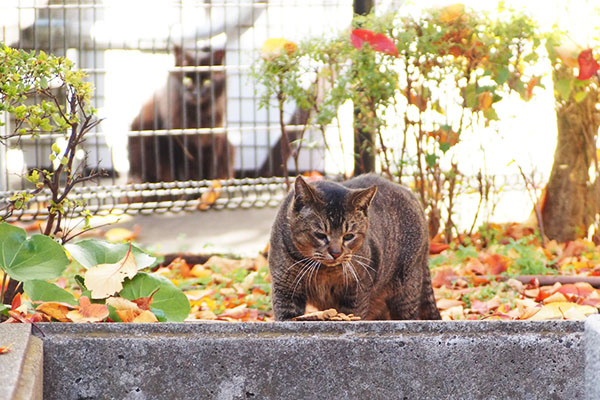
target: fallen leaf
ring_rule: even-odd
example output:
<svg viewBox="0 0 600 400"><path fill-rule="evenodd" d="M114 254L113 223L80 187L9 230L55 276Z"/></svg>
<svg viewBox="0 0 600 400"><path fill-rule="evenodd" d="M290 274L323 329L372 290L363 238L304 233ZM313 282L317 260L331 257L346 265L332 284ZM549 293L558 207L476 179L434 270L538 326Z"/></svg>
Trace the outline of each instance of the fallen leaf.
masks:
<svg viewBox="0 0 600 400"><path fill-rule="evenodd" d="M219 198L221 194L221 190L222 186L221 182L218 180L213 180L208 190L201 195L197 209L204 211L209 209Z"/></svg>
<svg viewBox="0 0 600 400"><path fill-rule="evenodd" d="M458 306L462 306L465 304L462 301L453 299L441 299L436 302L439 310L445 310Z"/></svg>
<svg viewBox="0 0 600 400"><path fill-rule="evenodd" d="M133 321L135 323L141 323L158 322L158 320L154 314L150 311L148 310L144 310L143 312L136 317Z"/></svg>
<svg viewBox="0 0 600 400"><path fill-rule="evenodd" d="M74 322L98 322L102 321L108 317L109 313L108 307L104 304L92 304L89 299L89 298L85 296L81 296L79 299L80 308L77 310L72 310L67 313L67 317Z"/></svg>
<svg viewBox="0 0 600 400"><path fill-rule="evenodd" d="M553 302L542 307L536 314L529 318L526 319L531 320L545 320L568 319L569 315L574 316L584 315L585 316L596 313L598 312L597 308L592 306L583 305L567 302Z"/></svg>
<svg viewBox="0 0 600 400"><path fill-rule="evenodd" d="M10 346L0 346L0 354L5 354L9 352L10 352Z"/></svg>
<svg viewBox="0 0 600 400"><path fill-rule="evenodd" d="M487 272L492 275L498 275L507 270L509 265L511 261L508 257L495 253L485 258L484 263L488 265L488 268Z"/></svg>
<svg viewBox="0 0 600 400"><path fill-rule="evenodd" d="M138 271L136 262L131 250L131 244L129 250L123 259L113 264L101 264L87 270L84 276L84 282L86 286L91 292L92 299L101 299L112 295L122 290L125 278L132 278L136 275Z"/></svg>
<svg viewBox="0 0 600 400"><path fill-rule="evenodd" d="M125 228L113 228L109 230L104 234L104 238L110 242L128 242L136 239L141 231L141 227L136 224L133 231Z"/></svg>
<svg viewBox="0 0 600 400"><path fill-rule="evenodd" d="M567 302L567 299L564 294L560 293L561 292L557 292L543 299L543 303L546 304L557 302Z"/></svg>
<svg viewBox="0 0 600 400"><path fill-rule="evenodd" d="M61 322L71 322L67 315L69 311L76 307L68 303L50 302L45 302L36 307L36 311L43 313L52 318Z"/></svg>
<svg viewBox="0 0 600 400"><path fill-rule="evenodd" d="M437 271L433 279L432 278L432 283L433 287L440 287L445 286L449 288L453 286L454 282L456 282L459 277L455 271L451 267L447 267L441 269Z"/></svg>

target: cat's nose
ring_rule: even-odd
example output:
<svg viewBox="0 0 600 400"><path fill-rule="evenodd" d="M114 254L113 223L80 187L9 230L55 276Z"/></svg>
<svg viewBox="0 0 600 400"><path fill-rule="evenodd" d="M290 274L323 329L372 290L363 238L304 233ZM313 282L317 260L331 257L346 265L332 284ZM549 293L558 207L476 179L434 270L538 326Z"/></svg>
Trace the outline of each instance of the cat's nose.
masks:
<svg viewBox="0 0 600 400"><path fill-rule="evenodd" d="M329 254L334 258L332 259L336 259L340 257L342 253L339 251L333 250L329 250Z"/></svg>

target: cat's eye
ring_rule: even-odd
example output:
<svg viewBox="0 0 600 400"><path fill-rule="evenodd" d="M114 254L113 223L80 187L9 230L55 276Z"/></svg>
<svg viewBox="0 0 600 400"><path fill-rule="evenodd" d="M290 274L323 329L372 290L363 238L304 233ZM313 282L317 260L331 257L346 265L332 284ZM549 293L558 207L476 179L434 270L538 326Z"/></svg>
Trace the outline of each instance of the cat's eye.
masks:
<svg viewBox="0 0 600 400"><path fill-rule="evenodd" d="M318 240L326 241L328 238L326 234L319 232L315 232L314 235Z"/></svg>
<svg viewBox="0 0 600 400"><path fill-rule="evenodd" d="M343 235L343 240L346 241L352 241L350 240L354 239L355 235L350 233Z"/></svg>

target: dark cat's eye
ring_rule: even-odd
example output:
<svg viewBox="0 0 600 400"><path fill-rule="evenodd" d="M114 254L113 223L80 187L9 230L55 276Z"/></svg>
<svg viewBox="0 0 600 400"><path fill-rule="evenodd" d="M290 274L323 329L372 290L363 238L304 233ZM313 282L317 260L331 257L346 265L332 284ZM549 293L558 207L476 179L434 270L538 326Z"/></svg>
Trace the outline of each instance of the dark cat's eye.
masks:
<svg viewBox="0 0 600 400"><path fill-rule="evenodd" d="M327 241L328 238L326 234L319 232L315 232L314 235L318 240Z"/></svg>
<svg viewBox="0 0 600 400"><path fill-rule="evenodd" d="M346 241L352 241L350 240L354 239L355 235L350 233L343 235L343 240Z"/></svg>

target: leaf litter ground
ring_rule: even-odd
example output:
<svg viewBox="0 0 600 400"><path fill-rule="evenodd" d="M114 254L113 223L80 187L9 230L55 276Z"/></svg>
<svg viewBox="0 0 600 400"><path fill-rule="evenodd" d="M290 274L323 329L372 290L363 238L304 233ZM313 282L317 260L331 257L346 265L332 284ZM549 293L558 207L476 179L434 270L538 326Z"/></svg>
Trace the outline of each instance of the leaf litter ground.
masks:
<svg viewBox="0 0 600 400"><path fill-rule="evenodd" d="M537 320L560 319L579 320L599 311L600 305L600 246L584 240L561 243L549 241L543 245L532 229L519 224L498 225L490 224L473 235L460 237L450 244L443 243L437 237L432 240L430 251L430 268L435 295L443 320ZM266 256L262 255L252 258L234 258L215 255L198 264L180 257L154 268L150 275L169 280L184 292L192 307L186 321L210 320L225 321L273 321L270 296L271 284ZM91 318L81 315L89 305L89 300L75 291L80 307L67 304L36 304L37 309L48 318L31 320L100 321L93 312ZM115 301L118 319L127 322L149 322L157 320L147 312L148 307L121 300ZM29 321L28 315L17 311L20 304L10 313L16 320ZM61 278L56 283L69 289L71 279ZM329 316L325 310L317 316ZM335 317L326 319L348 319Z"/></svg>

